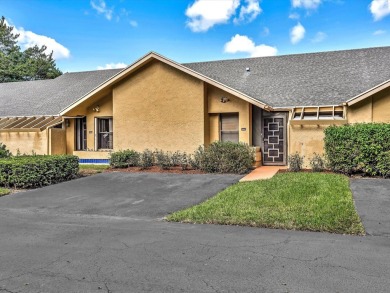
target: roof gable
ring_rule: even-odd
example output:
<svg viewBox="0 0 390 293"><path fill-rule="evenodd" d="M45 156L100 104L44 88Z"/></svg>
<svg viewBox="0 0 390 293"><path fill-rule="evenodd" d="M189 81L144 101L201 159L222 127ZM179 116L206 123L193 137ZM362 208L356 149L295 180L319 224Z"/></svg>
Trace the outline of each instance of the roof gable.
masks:
<svg viewBox="0 0 390 293"><path fill-rule="evenodd" d="M157 60L175 68L194 77L195 77L225 91L245 100L262 108L270 108L267 104L262 102L235 89L225 85L222 83L214 80L183 65L169 59L155 52L151 52L127 67L110 78L101 84L67 107L63 109L60 113L60 115L64 115L94 95L103 90L121 81L139 69L153 60Z"/></svg>

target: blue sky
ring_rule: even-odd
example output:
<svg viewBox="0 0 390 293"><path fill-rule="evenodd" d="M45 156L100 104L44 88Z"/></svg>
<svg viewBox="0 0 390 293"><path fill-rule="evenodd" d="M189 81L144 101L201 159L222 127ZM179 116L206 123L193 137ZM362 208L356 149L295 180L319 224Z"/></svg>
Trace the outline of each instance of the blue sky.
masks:
<svg viewBox="0 0 390 293"><path fill-rule="evenodd" d="M8 23L14 26L21 36L19 42L23 48L37 44L46 44L54 53L58 67L63 71L80 71L120 67L133 62L150 51L156 51L178 62L188 62L247 57L277 55L369 47L390 46L390 0L162 0L88 0L84 1L46 0L0 0L0 14L5 16Z"/></svg>

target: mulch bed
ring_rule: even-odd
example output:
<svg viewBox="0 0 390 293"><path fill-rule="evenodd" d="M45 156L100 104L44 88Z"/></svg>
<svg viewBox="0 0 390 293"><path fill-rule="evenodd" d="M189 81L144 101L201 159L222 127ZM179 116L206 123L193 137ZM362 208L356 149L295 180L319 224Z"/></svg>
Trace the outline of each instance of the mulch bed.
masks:
<svg viewBox="0 0 390 293"><path fill-rule="evenodd" d="M157 166L154 166L147 169L142 169L139 167L120 168L112 169L107 169L103 171L106 172L120 172L137 173L141 173L139 172L146 173L161 173L182 174L206 174L206 173L200 170L192 169L186 170L182 170L181 167L172 167L168 170L164 170Z"/></svg>

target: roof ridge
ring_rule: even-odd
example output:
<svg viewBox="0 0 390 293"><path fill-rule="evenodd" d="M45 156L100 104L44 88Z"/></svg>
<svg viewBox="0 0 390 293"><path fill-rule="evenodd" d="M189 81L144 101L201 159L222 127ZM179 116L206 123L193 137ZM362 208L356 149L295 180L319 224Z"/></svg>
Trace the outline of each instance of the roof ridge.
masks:
<svg viewBox="0 0 390 293"><path fill-rule="evenodd" d="M92 70L78 71L66 72L59 76L57 77L59 77L66 74L70 74L85 73L97 72L112 71L117 71L125 69L123 68L113 68L109 69L100 69Z"/></svg>
<svg viewBox="0 0 390 293"><path fill-rule="evenodd" d="M390 49L390 46L381 46L377 47L358 48L350 49L332 50L328 51L314 52L296 53L279 55L273 56L251 57L236 58L228 59L211 60L207 61L187 62L181 64L185 66L187 64L194 64L209 63L218 62L229 61L233 61L256 60L266 58L278 58L289 57L300 56L328 54L334 53L338 53L356 51L365 51L379 49Z"/></svg>

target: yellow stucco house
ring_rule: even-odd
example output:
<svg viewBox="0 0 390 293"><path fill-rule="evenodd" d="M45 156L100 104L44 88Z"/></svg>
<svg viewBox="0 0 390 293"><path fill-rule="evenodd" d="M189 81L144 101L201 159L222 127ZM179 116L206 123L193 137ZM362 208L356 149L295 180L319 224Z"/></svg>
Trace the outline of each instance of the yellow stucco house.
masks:
<svg viewBox="0 0 390 293"><path fill-rule="evenodd" d="M124 69L66 73L56 79L0 84L0 140L13 152L45 154L73 154L78 156L83 163L107 163L110 152L129 148L141 151L145 148L192 152L200 145L205 145L217 140L241 141L257 147L257 156L263 165L286 165L288 154L298 152L308 158L314 153L323 153L323 129L331 125L361 122L381 122L390 123L390 47L241 59L181 64L153 52L148 54Z"/></svg>

